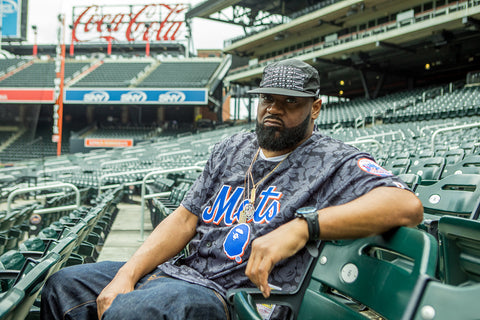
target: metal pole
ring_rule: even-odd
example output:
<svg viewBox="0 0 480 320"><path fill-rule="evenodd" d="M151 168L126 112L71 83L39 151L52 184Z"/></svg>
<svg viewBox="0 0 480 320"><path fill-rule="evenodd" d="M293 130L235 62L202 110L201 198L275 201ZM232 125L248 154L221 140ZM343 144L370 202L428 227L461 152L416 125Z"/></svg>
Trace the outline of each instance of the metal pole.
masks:
<svg viewBox="0 0 480 320"><path fill-rule="evenodd" d="M145 186L146 186L147 179L155 175L163 174L168 173L180 172L192 170L197 170L202 171L204 168L200 166L189 166L191 167L187 167L179 168L154 171L153 171L144 176L141 187L141 209L140 232L140 240L138 241L144 241L144 216L145 208L146 190Z"/></svg>

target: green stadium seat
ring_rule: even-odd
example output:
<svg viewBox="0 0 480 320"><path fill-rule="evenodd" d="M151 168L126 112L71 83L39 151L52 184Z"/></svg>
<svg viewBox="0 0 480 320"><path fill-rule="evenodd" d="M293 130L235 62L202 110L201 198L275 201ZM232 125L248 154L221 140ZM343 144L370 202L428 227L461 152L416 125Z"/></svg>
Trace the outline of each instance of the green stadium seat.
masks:
<svg viewBox="0 0 480 320"><path fill-rule="evenodd" d="M405 159L401 158L403 159L395 159L391 161L387 162L387 164L384 168L388 170L391 172L395 175L397 175L407 173L411 163L411 159Z"/></svg>
<svg viewBox="0 0 480 320"><path fill-rule="evenodd" d="M426 186L422 185L418 186L416 190L417 195L423 204L425 216L430 219L438 220L442 215L451 215L464 217L473 219L477 219L478 215L480 194L480 175L472 174L461 174L457 175L451 175L446 177L431 185Z"/></svg>
<svg viewBox="0 0 480 320"><path fill-rule="evenodd" d="M398 176L402 181L406 183L409 188L413 191L415 191L417 187L421 182L422 178L419 175L411 173L405 173L403 174L399 174Z"/></svg>
<svg viewBox="0 0 480 320"><path fill-rule="evenodd" d="M384 318L393 320L405 318L411 311L410 304L418 299L417 284L424 276L435 276L438 250L435 238L427 233L413 228L402 227L381 235L367 238L347 241L325 241L322 248L311 277L307 277L308 287L303 297L300 296L301 304L297 310L294 304L289 303L293 308L293 319L364 319L368 318L377 319ZM259 293L247 295L246 291L239 290L233 294L233 304L236 316L240 319L261 319L255 309L254 303L283 304L292 297L287 293L273 291L270 299L266 299Z"/></svg>
<svg viewBox="0 0 480 320"><path fill-rule="evenodd" d="M441 218L438 225L440 244L440 258L439 269L440 281L430 277L426 278L423 284L423 292L412 319L421 320L479 319L478 298L480 294L480 221L476 221L462 218L445 216Z"/></svg>
<svg viewBox="0 0 480 320"><path fill-rule="evenodd" d="M445 157L433 157L429 158L422 158L414 160L407 172L419 175L422 179L422 184L424 184L428 181L434 181L439 180L443 171L445 164Z"/></svg>
<svg viewBox="0 0 480 320"><path fill-rule="evenodd" d="M17 273L15 283L8 291L0 295L0 320L10 320L25 319L29 313L31 308L34 303L44 284L48 277L52 274L52 270L57 266L60 260L60 256L56 253L52 252L42 259L38 261L32 260L29 259L22 270Z"/></svg>
<svg viewBox="0 0 480 320"><path fill-rule="evenodd" d="M458 174L480 174L480 155L468 155L462 160L453 165L446 166L442 175L442 178L449 175Z"/></svg>

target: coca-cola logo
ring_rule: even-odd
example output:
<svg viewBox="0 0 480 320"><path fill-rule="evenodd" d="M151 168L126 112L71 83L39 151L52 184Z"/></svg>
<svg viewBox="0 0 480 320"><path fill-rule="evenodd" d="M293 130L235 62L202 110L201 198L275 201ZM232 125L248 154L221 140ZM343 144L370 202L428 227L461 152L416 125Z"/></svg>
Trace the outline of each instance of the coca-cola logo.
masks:
<svg viewBox="0 0 480 320"><path fill-rule="evenodd" d="M162 103L175 103L184 102L186 98L184 93L179 91L169 91L167 92L159 95L159 97L158 101Z"/></svg>
<svg viewBox="0 0 480 320"><path fill-rule="evenodd" d="M83 101L88 102L104 102L108 101L110 97L108 93L104 91L91 91L93 92L86 93L83 98Z"/></svg>
<svg viewBox="0 0 480 320"><path fill-rule="evenodd" d="M100 38L110 38L117 41L145 41L149 40L156 41L173 41L177 39L181 32L185 19L185 13L188 9L188 6L184 4L150 4L146 5L118 6L113 8L108 6L100 6L94 5L86 7L74 7L73 11L74 13L72 29L72 41L77 42L88 41ZM80 8L81 14L76 15ZM120 8L124 8L123 13Z"/></svg>
<svg viewBox="0 0 480 320"><path fill-rule="evenodd" d="M120 101L123 102L142 102L147 100L147 96L145 92L139 91L131 91L121 95Z"/></svg>

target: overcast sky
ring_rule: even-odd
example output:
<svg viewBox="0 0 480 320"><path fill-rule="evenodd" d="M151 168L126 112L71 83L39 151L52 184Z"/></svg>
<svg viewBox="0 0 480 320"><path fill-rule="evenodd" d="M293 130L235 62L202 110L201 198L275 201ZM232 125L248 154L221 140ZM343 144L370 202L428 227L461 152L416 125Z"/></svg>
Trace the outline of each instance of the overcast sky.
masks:
<svg viewBox="0 0 480 320"><path fill-rule="evenodd" d="M87 6L94 4L100 5L142 5L156 3L165 3L169 4L184 3L188 3L193 6L204 1L200 0L164 1L159 1L117 0L103 0L99 1L81 0L29 0L28 23L27 43L34 43L34 34L31 26L36 25L38 30L37 43L42 44L48 44L57 43L57 16L61 13L65 14L67 26L72 24L72 8ZM195 49L222 49L224 40L243 34L242 28L228 24L199 18L194 18L192 22L192 32L193 44ZM65 43L70 43L71 36L70 29L67 28L66 38Z"/></svg>

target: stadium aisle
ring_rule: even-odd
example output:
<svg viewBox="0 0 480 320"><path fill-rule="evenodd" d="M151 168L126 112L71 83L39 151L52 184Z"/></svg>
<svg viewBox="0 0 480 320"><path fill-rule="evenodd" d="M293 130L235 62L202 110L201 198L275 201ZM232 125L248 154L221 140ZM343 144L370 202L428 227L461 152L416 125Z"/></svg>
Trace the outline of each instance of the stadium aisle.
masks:
<svg viewBox="0 0 480 320"><path fill-rule="evenodd" d="M122 202L117 205L119 211L109 234L101 251L97 261L103 261L107 260L118 261L126 261L136 250L142 243L140 240L140 216L141 210L140 201L140 197L133 197L133 203L128 203ZM152 230L152 226L150 222L150 214L147 208L145 211L145 222L144 227L145 233L145 237L149 235Z"/></svg>

